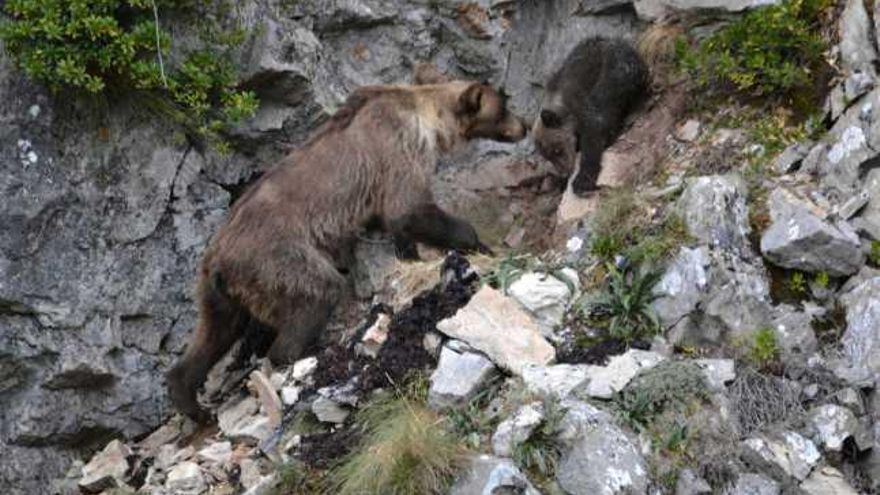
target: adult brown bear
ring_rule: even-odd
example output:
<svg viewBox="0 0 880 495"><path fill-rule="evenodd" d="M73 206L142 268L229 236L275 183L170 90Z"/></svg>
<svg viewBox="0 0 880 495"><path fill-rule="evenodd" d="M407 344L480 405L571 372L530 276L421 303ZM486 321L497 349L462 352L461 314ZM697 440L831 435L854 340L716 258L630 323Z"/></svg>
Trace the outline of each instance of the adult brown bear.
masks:
<svg viewBox="0 0 880 495"><path fill-rule="evenodd" d="M203 423L211 418L197 403L197 392L209 370L239 338L252 318L277 332L268 354L273 363L288 363L298 358L325 326L345 279L337 269L345 246L365 224L377 224L392 233L399 247L417 241L440 247L469 251L485 249L471 224L447 214L435 204L428 184L437 156L477 137L510 142L522 139L527 132L522 120L508 111L503 97L490 86L470 81L453 81L409 86L374 86L357 89L337 112L302 147L290 154L252 186L231 209L227 223L214 235L204 255L197 283L199 320L186 352L167 376L171 399L180 411ZM416 71L416 83L438 81L436 72L422 66Z"/></svg>

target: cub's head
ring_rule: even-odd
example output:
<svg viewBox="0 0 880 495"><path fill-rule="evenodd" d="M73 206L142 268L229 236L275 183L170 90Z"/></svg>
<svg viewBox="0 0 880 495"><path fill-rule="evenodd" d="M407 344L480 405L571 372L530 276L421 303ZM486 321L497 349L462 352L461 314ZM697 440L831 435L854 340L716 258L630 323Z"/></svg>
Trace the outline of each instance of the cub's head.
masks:
<svg viewBox="0 0 880 495"><path fill-rule="evenodd" d="M482 138L505 142L517 142L527 135L527 128L522 119L514 114L507 108L505 96L489 85L471 81L453 81L438 71L433 65L419 64L415 70L414 80L417 85L432 85L438 88L451 109L461 135L467 140Z"/></svg>
<svg viewBox="0 0 880 495"><path fill-rule="evenodd" d="M567 177L575 170L575 161L577 157L577 145L573 120L565 111L559 102L553 101L544 101L540 114L533 125L532 136L536 148L542 156L553 164L556 170Z"/></svg>

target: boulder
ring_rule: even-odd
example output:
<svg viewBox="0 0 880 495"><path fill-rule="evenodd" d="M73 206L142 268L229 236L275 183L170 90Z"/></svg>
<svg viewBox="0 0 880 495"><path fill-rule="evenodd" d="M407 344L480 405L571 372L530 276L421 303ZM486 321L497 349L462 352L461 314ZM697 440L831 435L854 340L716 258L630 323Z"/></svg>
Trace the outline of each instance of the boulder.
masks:
<svg viewBox="0 0 880 495"><path fill-rule="evenodd" d="M746 201L748 188L742 178L737 175L699 177L687 180L686 187L676 205L676 210L687 226L689 233L701 243L709 246L746 255L751 252L748 237L750 231Z"/></svg>
<svg viewBox="0 0 880 495"><path fill-rule="evenodd" d="M843 361L835 372L855 384L874 384L880 370L880 277L873 277L860 283L839 298L846 310L847 328L841 340L843 351Z"/></svg>
<svg viewBox="0 0 880 495"><path fill-rule="evenodd" d="M862 0L847 0L839 20L840 34L840 61L846 75L851 75L855 73L862 73L870 77L876 77L874 66L878 59L874 41L873 28L870 17ZM862 94L856 93L846 94L851 101Z"/></svg>
<svg viewBox="0 0 880 495"><path fill-rule="evenodd" d="M267 438L272 432L272 422L269 417L259 414L259 401L255 398L249 396L221 410L218 414L218 425L226 438L238 440L246 440L254 442L260 442Z"/></svg>
<svg viewBox="0 0 880 495"><path fill-rule="evenodd" d="M835 468L828 466L821 466L813 471L813 473L800 485L800 489L808 495L857 495L858 493L846 480L843 474Z"/></svg>
<svg viewBox="0 0 880 495"><path fill-rule="evenodd" d="M562 280L555 275L540 273L526 273L513 282L508 289L508 295L517 301L530 313L534 316L541 328L542 334L546 337L552 336L554 328L561 323L570 301L576 294L579 284L578 274L574 270L565 269L558 275L566 280Z"/></svg>
<svg viewBox="0 0 880 495"><path fill-rule="evenodd" d="M843 221L831 222L818 216L801 202L792 201L791 196L779 191L774 191L770 198L772 223L762 236L760 245L762 253L766 259L781 267L815 273L824 272L832 276L846 276L857 272L866 261L858 236L849 224Z"/></svg>
<svg viewBox="0 0 880 495"><path fill-rule="evenodd" d="M561 424L562 430L558 438L567 445L557 469L556 476L558 484L567 494L575 495L646 493L648 486L648 467L637 446L624 431L617 426L609 415L585 403L576 401L564 401L561 406L566 412Z"/></svg>
<svg viewBox="0 0 880 495"><path fill-rule="evenodd" d="M585 365L559 364L547 366L530 365L523 368L522 378L528 390L532 393L545 397L566 398L571 392L579 387L588 380L590 367Z"/></svg>
<svg viewBox="0 0 880 495"><path fill-rule="evenodd" d="M730 492L730 495L779 495L781 492L780 484L773 480L759 474L747 473L739 476L734 486Z"/></svg>
<svg viewBox="0 0 880 495"><path fill-rule="evenodd" d="M535 428L539 426L544 419L543 405L539 402L534 402L520 407L513 415L500 423L492 436L492 446L494 454L500 457L511 457L515 448L520 444L528 440Z"/></svg>
<svg viewBox="0 0 880 495"><path fill-rule="evenodd" d="M677 324L685 317L695 310L704 296L709 283L709 274L708 269L710 262L707 248L694 248L682 247L673 259L663 276L654 288L655 294L659 296L652 304L652 308L656 313L665 329Z"/></svg>
<svg viewBox="0 0 880 495"><path fill-rule="evenodd" d="M207 489L207 485L201 471L199 465L194 462L187 461L174 466L169 472L165 484L165 488L171 493L182 495L198 495L204 493Z"/></svg>
<svg viewBox="0 0 880 495"><path fill-rule="evenodd" d="M226 466L232 459L232 446L230 441L222 441L220 442L213 442L199 450L196 454L197 457L200 461L221 466Z"/></svg>
<svg viewBox="0 0 880 495"><path fill-rule="evenodd" d="M498 458L486 455L479 455L471 457L469 466L462 476L455 482L450 490L450 495L476 495L514 493L524 495L541 495L525 476L514 464L511 460Z"/></svg>
<svg viewBox="0 0 880 495"><path fill-rule="evenodd" d="M808 154L815 143L808 142L806 143L796 143L789 146L778 156L773 160L773 170L779 175L784 175L794 171L798 167Z"/></svg>
<svg viewBox="0 0 880 495"><path fill-rule="evenodd" d="M113 440L100 452L91 458L88 464L82 467L82 476L78 484L84 491L97 493L109 488L123 487L130 468L128 457L132 455L131 449L126 445L118 440Z"/></svg>
<svg viewBox="0 0 880 495"><path fill-rule="evenodd" d="M826 404L812 409L808 414L807 420L808 428L816 441L825 451L840 452L846 439L854 436L859 428L858 420L848 408L833 404Z"/></svg>
<svg viewBox="0 0 880 495"><path fill-rule="evenodd" d="M588 382L578 390L589 396L596 398L609 399L616 393L623 389L640 371L654 367L665 359L662 355L649 351L630 349L624 354L611 357L606 366L589 366L586 371Z"/></svg>
<svg viewBox="0 0 880 495"><path fill-rule="evenodd" d="M708 482L689 469L683 469L679 473L675 489L675 495L699 495L710 494L712 493L712 489Z"/></svg>
<svg viewBox="0 0 880 495"><path fill-rule="evenodd" d="M471 352L457 352L447 345L442 348L437 367L430 377L430 384L428 402L431 407L437 409L455 408L464 405L478 393L488 380L492 378L497 372L495 365L482 354Z"/></svg>
<svg viewBox="0 0 880 495"><path fill-rule="evenodd" d="M767 435L748 438L743 443L743 456L750 465L759 466L773 474L775 478L783 480L793 478L799 481L804 480L822 457L812 441L792 431L787 431L776 435Z"/></svg>
<svg viewBox="0 0 880 495"><path fill-rule="evenodd" d="M555 360L555 350L542 336L536 323L519 307L517 303L489 286L485 286L476 293L465 307L461 308L453 317L440 321L437 325L437 329L448 336L461 340L483 353L498 365L517 375L521 374L524 367L530 364L545 365Z"/></svg>
<svg viewBox="0 0 880 495"><path fill-rule="evenodd" d="M644 20L654 21L678 14L692 14L736 13L768 5L777 4L780 0L635 0L633 4L639 17Z"/></svg>

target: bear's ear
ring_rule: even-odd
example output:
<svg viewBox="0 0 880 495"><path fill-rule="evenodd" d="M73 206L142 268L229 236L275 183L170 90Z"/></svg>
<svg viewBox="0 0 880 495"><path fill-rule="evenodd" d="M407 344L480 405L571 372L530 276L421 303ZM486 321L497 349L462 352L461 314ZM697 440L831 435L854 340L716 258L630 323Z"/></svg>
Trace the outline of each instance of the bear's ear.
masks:
<svg viewBox="0 0 880 495"><path fill-rule="evenodd" d="M434 65L429 63L419 63L414 67L413 76L414 84L418 85L435 84L442 84L450 81L452 79L441 73L439 69Z"/></svg>
<svg viewBox="0 0 880 495"><path fill-rule="evenodd" d="M480 111L482 104L484 86L475 82L469 86L461 95L459 98L458 109L460 113L466 113L475 114Z"/></svg>
<svg viewBox="0 0 880 495"><path fill-rule="evenodd" d="M543 109L540 114L540 118L543 125L548 128L559 128L562 124L562 117L556 111L548 109Z"/></svg>

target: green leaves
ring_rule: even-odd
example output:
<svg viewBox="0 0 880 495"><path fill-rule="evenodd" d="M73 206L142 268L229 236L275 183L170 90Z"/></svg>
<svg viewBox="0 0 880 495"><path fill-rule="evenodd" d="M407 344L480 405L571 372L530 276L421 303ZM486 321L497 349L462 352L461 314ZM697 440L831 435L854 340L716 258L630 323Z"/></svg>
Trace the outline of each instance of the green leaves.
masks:
<svg viewBox="0 0 880 495"><path fill-rule="evenodd" d="M661 325L650 304L659 297L654 293L653 289L663 275L659 272L647 272L620 270L609 262L607 266L608 276L608 284L606 289L593 304L609 315L608 331L610 336L628 342L642 337L651 336L659 332Z"/></svg>
<svg viewBox="0 0 880 495"><path fill-rule="evenodd" d="M167 100L175 108L168 113L193 136L220 143L220 133L252 116L260 105L254 93L239 90L237 76L228 53L233 41L240 40L242 33L237 30L227 37L231 43L225 44L212 38L207 44L220 48L189 53L178 66L162 68L158 60L170 52L172 41L169 34L157 29L152 8L185 9L194 6L193 0L9 0L4 7L9 18L0 25L0 38L21 69L31 77L44 83L53 91L67 89L95 94L111 89L116 92L147 91Z"/></svg>
<svg viewBox="0 0 880 495"><path fill-rule="evenodd" d="M676 50L681 67L690 74L700 86L732 91L749 96L768 96L810 90L817 69L824 63L825 43L817 32L818 16L832 3L828 0L787 0L780 4L756 10L715 33L696 48L692 49L683 43L679 44Z"/></svg>

